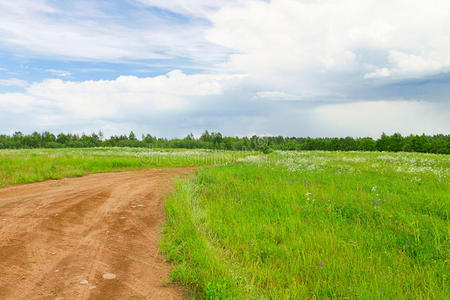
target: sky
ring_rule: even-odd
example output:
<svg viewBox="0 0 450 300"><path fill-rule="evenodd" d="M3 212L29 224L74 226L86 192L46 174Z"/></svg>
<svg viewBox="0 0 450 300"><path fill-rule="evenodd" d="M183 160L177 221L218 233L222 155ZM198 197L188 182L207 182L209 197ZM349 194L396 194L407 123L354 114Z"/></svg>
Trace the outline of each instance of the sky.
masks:
<svg viewBox="0 0 450 300"><path fill-rule="evenodd" d="M54 132L89 133L103 131L105 135L126 134L133 130L137 135L148 133L161 137L183 137L190 133L201 134L204 130L219 131L228 136L271 135L325 137L365 136L378 137L383 133L422 134L450 134L450 1L446 0L185 0L15 0L0 2L0 134L10 134L19 130L25 133L48 131Z"/></svg>

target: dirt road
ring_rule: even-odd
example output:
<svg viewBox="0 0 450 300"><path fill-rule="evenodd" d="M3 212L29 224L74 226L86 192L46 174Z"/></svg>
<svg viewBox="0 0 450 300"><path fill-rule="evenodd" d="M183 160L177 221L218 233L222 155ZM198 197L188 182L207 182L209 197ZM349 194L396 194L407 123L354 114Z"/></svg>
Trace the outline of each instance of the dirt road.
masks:
<svg viewBox="0 0 450 300"><path fill-rule="evenodd" d="M132 172L97 174L74 178L30 184L0 189L0 299L65 299L127 299L182 299L182 290L168 283L169 268L158 250L158 239L164 217L162 199L171 189L171 182L175 176L187 173L193 169L175 169Z"/></svg>

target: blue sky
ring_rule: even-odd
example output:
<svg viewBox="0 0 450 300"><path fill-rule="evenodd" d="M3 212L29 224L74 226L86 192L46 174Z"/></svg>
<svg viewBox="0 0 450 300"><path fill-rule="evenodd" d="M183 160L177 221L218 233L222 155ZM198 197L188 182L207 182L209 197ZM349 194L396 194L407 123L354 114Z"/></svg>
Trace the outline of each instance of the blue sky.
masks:
<svg viewBox="0 0 450 300"><path fill-rule="evenodd" d="M450 2L443 0L434 0L433 5L421 0L364 1L352 0L260 0L183 0L62 1L38 0L18 0L0 2L0 133L11 133L15 131L91 132L103 130L106 135L127 133L131 130L167 137L182 137L191 132L198 135L204 130L220 131L227 135L350 136L379 136L382 132L421 133L450 133Z"/></svg>

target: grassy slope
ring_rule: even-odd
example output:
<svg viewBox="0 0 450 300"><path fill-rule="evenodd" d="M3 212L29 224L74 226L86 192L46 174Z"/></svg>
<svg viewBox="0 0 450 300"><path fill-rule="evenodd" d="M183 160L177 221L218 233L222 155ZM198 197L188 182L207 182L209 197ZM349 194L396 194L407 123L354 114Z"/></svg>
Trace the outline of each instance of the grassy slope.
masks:
<svg viewBox="0 0 450 300"><path fill-rule="evenodd" d="M201 150L194 151L146 149L140 148L90 148L86 149L46 149L24 150L0 150L0 187L15 184L29 183L58 178L80 176L92 173L131 170L159 167L190 167L224 163L234 161L239 158L249 155L251 153L241 152L213 151Z"/></svg>
<svg viewBox="0 0 450 300"><path fill-rule="evenodd" d="M357 153L310 153L273 154L262 161L245 162L209 169L199 169L197 177L180 181L177 190L166 203L168 217L161 247L177 268L171 273L174 279L186 285L196 297L214 299L226 298L269 299L337 298L342 297L368 299L386 297L392 299L446 299L449 294L449 223L448 214L450 206L449 156L415 154Z"/></svg>

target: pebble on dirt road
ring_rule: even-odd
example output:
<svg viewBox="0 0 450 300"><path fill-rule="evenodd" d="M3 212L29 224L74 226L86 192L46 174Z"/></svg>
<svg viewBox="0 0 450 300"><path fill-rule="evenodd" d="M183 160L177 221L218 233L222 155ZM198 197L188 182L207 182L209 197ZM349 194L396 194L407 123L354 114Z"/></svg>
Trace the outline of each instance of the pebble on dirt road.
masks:
<svg viewBox="0 0 450 300"><path fill-rule="evenodd" d="M116 275L111 273L105 273L107 274L103 274L103 278L106 279L115 279L116 277Z"/></svg>

